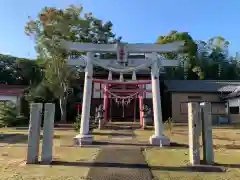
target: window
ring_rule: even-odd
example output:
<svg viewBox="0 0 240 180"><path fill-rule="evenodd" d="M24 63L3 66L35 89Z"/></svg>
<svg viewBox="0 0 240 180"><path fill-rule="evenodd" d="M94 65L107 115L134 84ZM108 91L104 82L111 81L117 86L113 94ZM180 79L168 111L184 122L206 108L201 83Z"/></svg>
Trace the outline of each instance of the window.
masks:
<svg viewBox="0 0 240 180"><path fill-rule="evenodd" d="M239 114L239 107L237 106L233 106L235 107L229 107L229 110L230 114Z"/></svg>
<svg viewBox="0 0 240 180"><path fill-rule="evenodd" d="M212 114L216 114L217 115L221 114L225 114L225 104L221 103L212 103L211 108L212 110Z"/></svg>
<svg viewBox="0 0 240 180"><path fill-rule="evenodd" d="M191 100L201 100L203 98L200 96L188 96L188 99Z"/></svg>
<svg viewBox="0 0 240 180"><path fill-rule="evenodd" d="M188 103L186 102L181 102L180 105L180 114L188 114Z"/></svg>

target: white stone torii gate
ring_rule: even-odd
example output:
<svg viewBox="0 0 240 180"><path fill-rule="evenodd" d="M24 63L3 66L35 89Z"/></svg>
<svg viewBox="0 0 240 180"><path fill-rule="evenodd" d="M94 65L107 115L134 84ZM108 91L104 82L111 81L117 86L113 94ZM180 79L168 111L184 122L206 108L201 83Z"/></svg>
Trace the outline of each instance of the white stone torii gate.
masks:
<svg viewBox="0 0 240 180"><path fill-rule="evenodd" d="M161 104L160 89L159 76L159 71L160 67L173 66L178 65L178 60L164 60L160 59L157 53L162 52L175 52L182 48L183 48L184 42L176 42L159 45L157 44L128 44L124 46L125 55L124 60L127 61L127 57L128 53L145 53L145 59L138 59L141 63L141 65L135 68L129 67L116 68L112 67L109 63L104 62L105 58L101 60L94 57L95 53L105 52L119 52L119 48L122 47L118 44L102 44L82 43L78 43L62 41L63 47L70 51L72 50L83 51L87 52L87 56L83 58L79 59L68 59L68 64L72 66L85 66L85 76L83 97L82 110L80 133L74 138L77 145L91 144L93 139L92 135L89 134L89 123L90 113L91 99L92 87L93 65L99 66L106 69L120 73L133 72L137 70L146 68L151 67L152 94L153 101L153 105L154 123L155 131L154 135L150 137L150 144L165 146L170 144L168 137L164 136L163 131L162 115ZM108 61L112 63L112 60Z"/></svg>

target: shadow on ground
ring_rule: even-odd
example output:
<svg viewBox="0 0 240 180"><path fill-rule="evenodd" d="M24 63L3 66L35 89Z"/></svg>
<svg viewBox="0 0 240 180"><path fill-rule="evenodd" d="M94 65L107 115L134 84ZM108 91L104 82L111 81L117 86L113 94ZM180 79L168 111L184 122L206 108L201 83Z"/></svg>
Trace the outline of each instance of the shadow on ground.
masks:
<svg viewBox="0 0 240 180"><path fill-rule="evenodd" d="M240 168L240 164L224 164L216 163L213 165L219 166L223 166L227 168Z"/></svg>
<svg viewBox="0 0 240 180"><path fill-rule="evenodd" d="M14 144L21 143L27 143L28 139L28 135L27 134L15 133L17 134L12 133L14 134L1 134L0 139L0 143ZM54 135L54 139L58 139L62 136L56 135ZM40 139L44 138L43 137L41 134Z"/></svg>
<svg viewBox="0 0 240 180"><path fill-rule="evenodd" d="M222 137L215 135L213 135L213 139L222 140L231 141L235 141L240 140L240 139L235 139L227 137Z"/></svg>
<svg viewBox="0 0 240 180"><path fill-rule="evenodd" d="M94 135L105 136L133 136L133 134L118 133L111 133L97 132L93 132L90 134Z"/></svg>
<svg viewBox="0 0 240 180"><path fill-rule="evenodd" d="M240 125L238 124L230 124L228 125L214 125L213 128L216 129L240 129Z"/></svg>
<svg viewBox="0 0 240 180"><path fill-rule="evenodd" d="M119 168L130 168L145 169L150 168L151 170L168 171L175 171L194 172L225 172L227 167L235 167L239 165L226 165L226 168L224 165L213 165L215 166L209 165L189 166L152 166L150 167L146 164L132 164L118 163L98 162L82 162L78 161L74 162L60 161L53 161L51 165L56 166L70 166L89 167L107 167L112 168L110 167Z"/></svg>
<svg viewBox="0 0 240 180"><path fill-rule="evenodd" d="M54 130L67 131L71 131L74 129L71 127L54 127ZM27 130L30 128L26 127L16 127L12 129L19 130ZM43 127L41 127L41 130L43 130Z"/></svg>
<svg viewBox="0 0 240 180"><path fill-rule="evenodd" d="M216 149L228 149L233 150L240 149L240 145L234 144L228 144L224 145L215 145L213 146L215 150Z"/></svg>
<svg viewBox="0 0 240 180"><path fill-rule="evenodd" d="M136 124L131 125L127 124L109 124L111 123L105 125L105 129L116 130L135 130L140 128L140 125Z"/></svg>
<svg viewBox="0 0 240 180"><path fill-rule="evenodd" d="M136 143L128 143L127 140L124 140L124 142L120 142L104 141L93 141L93 145L92 143L93 147L94 145L99 146L127 146L144 147L161 147L159 146L153 145L146 142L140 142L136 141ZM165 146L161 148L165 148L169 149L175 148L188 148L188 145L184 144L180 144L175 142L171 142L170 146Z"/></svg>

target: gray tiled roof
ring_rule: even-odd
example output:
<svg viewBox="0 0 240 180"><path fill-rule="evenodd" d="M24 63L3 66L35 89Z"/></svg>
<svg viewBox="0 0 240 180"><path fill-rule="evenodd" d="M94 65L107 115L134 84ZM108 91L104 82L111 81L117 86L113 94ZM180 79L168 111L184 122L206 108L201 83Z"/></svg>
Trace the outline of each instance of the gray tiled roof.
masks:
<svg viewBox="0 0 240 180"><path fill-rule="evenodd" d="M240 87L240 81L224 80L218 80L220 81L214 80L165 80L164 83L167 87L168 91L183 92L223 92L228 93L233 92L239 85Z"/></svg>

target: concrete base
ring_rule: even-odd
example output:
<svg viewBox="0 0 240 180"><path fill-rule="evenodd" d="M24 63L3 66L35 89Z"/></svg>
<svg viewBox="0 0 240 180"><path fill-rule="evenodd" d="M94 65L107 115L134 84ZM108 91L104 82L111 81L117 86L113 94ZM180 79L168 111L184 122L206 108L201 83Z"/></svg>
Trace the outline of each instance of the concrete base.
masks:
<svg viewBox="0 0 240 180"><path fill-rule="evenodd" d="M152 136L151 136L149 140L151 142L149 143L153 145L166 146L170 146L170 141L168 137L163 135L164 136L158 136L154 135Z"/></svg>
<svg viewBox="0 0 240 180"><path fill-rule="evenodd" d="M78 135L74 137L74 145L81 146L88 145L92 144L93 138L93 136L91 135L82 135L78 134Z"/></svg>

